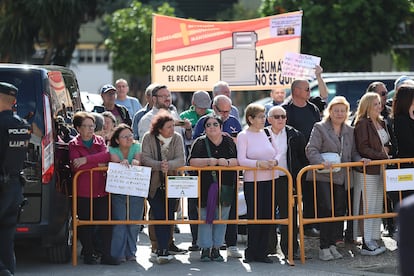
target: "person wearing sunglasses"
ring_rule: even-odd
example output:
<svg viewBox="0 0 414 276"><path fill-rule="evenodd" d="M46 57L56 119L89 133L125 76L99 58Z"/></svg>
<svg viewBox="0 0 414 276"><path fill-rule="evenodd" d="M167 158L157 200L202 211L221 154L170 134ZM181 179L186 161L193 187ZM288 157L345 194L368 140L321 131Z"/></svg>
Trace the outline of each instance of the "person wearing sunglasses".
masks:
<svg viewBox="0 0 414 276"><path fill-rule="evenodd" d="M224 95L218 95L214 97L212 107L215 114L221 117L223 123L222 130L222 134L233 138L234 142L236 140L235 138L242 128L238 118L232 115L231 116L232 105L232 101L228 96ZM238 249L237 244L237 232L238 234L237 224L228 224L227 227L225 240L227 249L227 253L229 257L236 258L241 258L242 256ZM205 115L199 119L194 129L193 134L193 138L195 139L205 133L205 127L204 127L207 116ZM232 205L230 212L229 219L236 219L236 206ZM236 190L234 194L236 196Z"/></svg>
<svg viewBox="0 0 414 276"><path fill-rule="evenodd" d="M236 171L222 171L220 176L217 171L201 171L201 196L200 209L197 207L199 214L201 220L206 220L206 224L200 224L198 227L197 244L202 250L201 257L201 262L212 261L222 262L224 259L220 253L220 248L224 242L227 224L214 224L211 222L215 219L228 220L230 209L234 202L234 187L236 187L238 178ZM205 123L205 131L206 135L201 136L195 140L190 152L189 159L189 165L197 167L214 166L220 166L229 167L238 165L236 145L231 137L222 134L222 122L220 117L214 114L208 114ZM218 192L219 187L221 192Z"/></svg>
<svg viewBox="0 0 414 276"><path fill-rule="evenodd" d="M296 176L301 169L307 165L307 160L305 156L305 138L301 132L291 126L286 125L287 118L285 109L280 106L274 106L269 110L267 118L270 124L269 130L270 129L272 145L277 151L278 166L285 168L291 173L294 181L296 181ZM280 219L284 219L288 217L288 181L287 177L283 171L279 171L279 177L275 183L275 206L277 206L279 210L279 215ZM281 225L281 234L280 247L286 259L288 255L288 229L287 225ZM293 249L294 259L299 259L300 257L297 239L293 239L294 244ZM297 237L298 230L297 225L297 220L294 220L294 237ZM270 238L275 239L277 244L277 234L273 231ZM293 217L296 217L297 209L295 205ZM274 248L269 248L269 250L274 250ZM294 183L294 187L296 187L296 183Z"/></svg>
<svg viewBox="0 0 414 276"><path fill-rule="evenodd" d="M292 92L290 101L281 106L286 109L287 119L287 124L292 126L301 132L305 137L305 142L308 142L314 124L320 121L320 112L317 106L309 101L310 95L309 82L305 79L296 79L291 86L291 90ZM314 212L314 208L313 185L312 185L304 180L302 182L304 213L304 218L311 218L315 217ZM316 224L307 224L305 227L305 235L312 237L319 237L319 231Z"/></svg>

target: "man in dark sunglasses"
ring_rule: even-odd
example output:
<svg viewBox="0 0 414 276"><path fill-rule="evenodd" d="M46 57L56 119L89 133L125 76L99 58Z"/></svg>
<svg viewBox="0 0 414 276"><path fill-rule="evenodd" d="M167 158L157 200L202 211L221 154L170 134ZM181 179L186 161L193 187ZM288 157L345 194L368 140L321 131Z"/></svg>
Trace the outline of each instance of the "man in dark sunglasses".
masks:
<svg viewBox="0 0 414 276"><path fill-rule="evenodd" d="M285 168L291 173L294 182L298 173L303 167L307 165L307 160L305 156L305 139L302 133L294 128L286 124L287 118L285 109L280 106L273 106L268 113L268 120L270 124L269 130L272 145L277 149L277 154L278 166ZM279 177L276 181L275 186L275 206L277 206L279 210L279 215L280 219L288 218L288 180L286 175L283 171L279 171ZM280 246L286 260L288 256L288 229L287 225L281 225L280 230L281 235ZM299 250L299 244L297 238L293 238L293 250L294 258L298 259L300 255ZM293 237L297 237L298 230L297 225L297 221L295 218L294 223L294 233ZM277 233L273 231L271 240L277 239ZM296 217L297 213L297 209L295 204L293 217ZM276 248L268 248L270 252ZM294 187L296 187L296 183L294 183Z"/></svg>
<svg viewBox="0 0 414 276"><path fill-rule="evenodd" d="M296 79L291 86L291 99L282 106L286 111L287 119L287 124L300 131L305 137L306 144L308 142L314 124L321 120L319 108L309 101L310 95L309 82L305 79ZM303 198L303 208L304 212L303 216L306 218L311 218L315 217L314 210L314 196L313 185L303 180L302 182ZM318 83L318 88L321 97L324 101L328 96L328 89L321 75L323 71L321 66L317 65L315 68L315 72ZM319 230L317 229L317 225L311 224L304 225L305 231L305 235L312 237L319 237Z"/></svg>

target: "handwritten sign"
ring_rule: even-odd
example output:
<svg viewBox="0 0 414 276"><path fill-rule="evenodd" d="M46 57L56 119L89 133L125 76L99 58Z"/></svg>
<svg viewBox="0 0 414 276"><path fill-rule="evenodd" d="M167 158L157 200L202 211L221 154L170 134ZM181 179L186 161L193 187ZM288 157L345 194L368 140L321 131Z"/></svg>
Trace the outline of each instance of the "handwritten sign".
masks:
<svg viewBox="0 0 414 276"><path fill-rule="evenodd" d="M407 169L387 169L385 173L386 175L386 190L389 191L397 191L414 190L414 169L410 168L405 168Z"/></svg>
<svg viewBox="0 0 414 276"><path fill-rule="evenodd" d="M149 189L151 173L151 167L133 166L127 167L118 163L110 162L108 166L106 186L106 191L110 193L129 195L134 196L147 197Z"/></svg>
<svg viewBox="0 0 414 276"><path fill-rule="evenodd" d="M168 181L167 185L168 189L168 198L179 198L183 197L194 198L198 198L198 177L196 176L168 176Z"/></svg>
<svg viewBox="0 0 414 276"><path fill-rule="evenodd" d="M304 54L292 53L285 53L285 55L282 66L282 76L289 77L311 79L315 78L315 66L320 64L321 57L318 57Z"/></svg>

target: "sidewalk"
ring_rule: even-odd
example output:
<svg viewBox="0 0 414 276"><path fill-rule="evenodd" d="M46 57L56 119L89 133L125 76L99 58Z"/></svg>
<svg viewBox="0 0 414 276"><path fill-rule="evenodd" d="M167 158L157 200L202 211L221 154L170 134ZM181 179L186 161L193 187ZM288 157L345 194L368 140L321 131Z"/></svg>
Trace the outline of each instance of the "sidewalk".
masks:
<svg viewBox="0 0 414 276"><path fill-rule="evenodd" d="M257 263L244 264L241 259L227 258L226 251L220 251L225 259L224 263L210 262L200 262L200 252L190 252L184 255L176 255L174 260L164 266L150 262L150 244L146 227L140 235L140 240L138 244L137 262L127 262L118 266L96 265L84 265L82 261L78 256L78 265L74 268L71 263L67 264L48 264L43 260L33 259L37 251L33 250L27 260L17 254L18 261L16 275L75 275L79 276L104 275L201 275L232 275L249 273L255 275L383 275L398 275L398 264L396 242L390 238L382 238L388 250L384 254L377 256L361 256L353 246L339 249L344 256L344 259L326 262L318 260L318 251L319 239L311 238L305 238L305 248L308 259L305 264L301 264L300 260L295 261L295 266L290 266L279 260L278 255L270 255L274 262L273 264ZM191 236L188 225L180 225L181 234L175 234L176 245L186 250L191 243ZM243 254L245 244L238 243L239 248Z"/></svg>

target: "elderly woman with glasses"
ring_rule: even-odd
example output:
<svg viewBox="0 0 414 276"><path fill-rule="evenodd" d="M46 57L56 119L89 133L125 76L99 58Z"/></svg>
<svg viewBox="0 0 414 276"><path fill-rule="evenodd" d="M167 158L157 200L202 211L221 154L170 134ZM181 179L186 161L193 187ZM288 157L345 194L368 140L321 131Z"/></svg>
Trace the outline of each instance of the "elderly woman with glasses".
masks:
<svg viewBox="0 0 414 276"><path fill-rule="evenodd" d="M316 173L317 187L317 200L319 217L330 217L332 214L332 202L333 200L334 216L337 217L344 216L346 212L346 189L348 184L346 169L342 168L332 173L332 180L333 184L331 186L331 175L329 170L332 164L330 160L324 160L323 153L336 153L340 158L340 162L360 161L361 157L356 150L353 128L347 124L348 117L350 106L347 100L342 96L336 96L330 102L324 113L324 117L322 121L315 124L305 151L310 164L323 164L326 170L326 173ZM342 254L337 250L336 241L343 238L343 221L336 222L326 222L320 224L320 243L319 258L325 261L343 258ZM313 180L313 171L310 171L307 176L307 180Z"/></svg>
<svg viewBox="0 0 414 276"><path fill-rule="evenodd" d="M220 219L224 220L228 219L233 197L234 199L234 188L237 184L237 175L236 171L222 171L220 176L217 171L203 171L201 174L201 207L199 211L201 221L206 219L206 224L200 224L198 227L198 246L202 248L201 261L205 262L210 260L220 262L225 261L220 254L220 247L224 242L226 228L226 224L212 224L213 219ZM208 114L204 123L205 135L201 136L195 140L190 152L189 159L189 164L196 167L217 166L238 166L236 146L232 138L222 134L222 123L221 118L216 115ZM217 192L219 188L221 192ZM225 195L229 195L228 199Z"/></svg>
<svg viewBox="0 0 414 276"><path fill-rule="evenodd" d="M95 168L101 166L106 166L110 158L104 139L100 136L94 134L95 124L95 118L92 114L85 112L77 112L73 118L73 124L79 134L69 142L69 157L74 175L77 171ZM91 200L93 208L92 213L94 220L108 220L108 195L105 189L106 178L104 171L98 171L93 173L93 180L91 184L91 178L89 173L83 173L78 177L77 186L78 210L77 210L79 219L84 220L90 220L90 210ZM86 225L79 228L79 237L82 247L85 264L97 264L97 257L93 243L94 237L94 225ZM120 264L117 260L111 257L111 246L112 226L99 226L102 230L103 252L101 263L106 264Z"/></svg>
<svg viewBox="0 0 414 276"><path fill-rule="evenodd" d="M131 127L123 123L116 128L114 130L110 143L109 151L111 155L111 161L116 162L128 167L131 165L134 166L139 166L141 162L141 144L133 140L133 132ZM125 261L136 261L137 240L139 231L139 225L115 225L113 229L111 250L112 256L122 262ZM143 214L144 198L136 196L130 196L119 194L112 194L112 218L115 220L140 220Z"/></svg>
<svg viewBox="0 0 414 276"><path fill-rule="evenodd" d="M248 219L272 219L272 187L273 179L277 178L278 174L272 168L278 164L276 157L277 153L270 140L264 130L264 127L266 119L264 106L257 104L250 104L246 107L245 116L248 128L239 133L237 137L237 158L240 165L260 169L256 171L252 170L246 170L244 174L244 190L247 207L247 215ZM259 262L270 263L274 262L268 257L268 249L269 233L271 230L271 225L267 224L248 224L248 240L247 247L245 251L245 262Z"/></svg>

